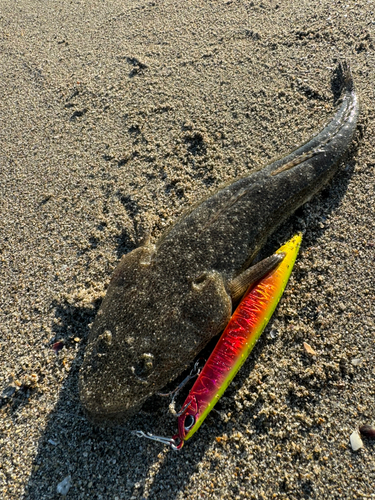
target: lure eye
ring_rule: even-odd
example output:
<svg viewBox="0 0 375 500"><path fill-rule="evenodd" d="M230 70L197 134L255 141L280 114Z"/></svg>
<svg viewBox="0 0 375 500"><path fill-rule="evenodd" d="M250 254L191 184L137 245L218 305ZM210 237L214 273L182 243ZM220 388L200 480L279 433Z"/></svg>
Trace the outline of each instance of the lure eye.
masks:
<svg viewBox="0 0 375 500"><path fill-rule="evenodd" d="M185 431L189 431L193 426L195 422L195 418L194 416L189 414L189 415L186 416L184 423L184 427Z"/></svg>

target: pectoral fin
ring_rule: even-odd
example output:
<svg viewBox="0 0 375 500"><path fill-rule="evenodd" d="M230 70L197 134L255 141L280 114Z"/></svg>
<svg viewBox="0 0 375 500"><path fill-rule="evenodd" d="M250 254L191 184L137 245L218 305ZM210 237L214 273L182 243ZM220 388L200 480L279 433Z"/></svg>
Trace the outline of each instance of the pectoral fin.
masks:
<svg viewBox="0 0 375 500"><path fill-rule="evenodd" d="M244 294L248 288L266 275L280 264L280 262L284 259L285 255L284 253L277 253L259 262L253 266L247 269L239 275L231 280L228 285L229 291L233 304L236 304Z"/></svg>

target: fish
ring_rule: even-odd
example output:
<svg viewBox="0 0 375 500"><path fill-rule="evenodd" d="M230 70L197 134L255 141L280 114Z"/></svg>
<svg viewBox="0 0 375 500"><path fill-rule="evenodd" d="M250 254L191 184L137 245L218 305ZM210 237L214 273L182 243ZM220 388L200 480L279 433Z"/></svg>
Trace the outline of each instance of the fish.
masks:
<svg viewBox="0 0 375 500"><path fill-rule="evenodd" d="M323 187L337 171L340 162L352 142L359 113L359 104L349 65L342 62L338 68L342 84L341 103L331 121L312 139L285 157L222 188L193 207L165 232L155 244L148 242L123 256L114 272L90 332L79 377L80 400L87 417L95 423L123 422L139 411L145 401L184 371L210 340L221 333L229 322L234 307L250 284L275 264L270 257L252 267L255 258L269 236L284 221Z"/></svg>
<svg viewBox="0 0 375 500"><path fill-rule="evenodd" d="M274 269L252 285L248 289L234 313L203 368L199 370L198 377L190 391L178 415L178 433L171 438L167 438L140 431L132 431L139 437L144 437L170 445L175 450L181 450L185 442L192 437L202 424L222 395L250 354L269 321L284 291L292 271L300 246L302 238L302 234L297 234L275 252L281 256L281 261Z"/></svg>

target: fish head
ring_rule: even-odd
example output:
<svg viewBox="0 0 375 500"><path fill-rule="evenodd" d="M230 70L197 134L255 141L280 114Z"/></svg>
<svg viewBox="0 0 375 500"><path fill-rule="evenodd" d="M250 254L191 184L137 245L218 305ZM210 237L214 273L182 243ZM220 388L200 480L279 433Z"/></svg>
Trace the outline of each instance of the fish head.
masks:
<svg viewBox="0 0 375 500"><path fill-rule="evenodd" d="M165 265L165 258L153 265L147 248L141 247L123 257L115 271L91 330L80 375L79 386L81 403L90 419L95 422L108 421L124 421L137 412L148 398L157 392L186 369L211 338L223 329L230 317L232 304L219 273L210 273L199 277L198 282L187 277L176 279L178 272L171 263Z"/></svg>
<svg viewBox="0 0 375 500"><path fill-rule="evenodd" d="M79 387L81 403L92 421L117 420L121 417L128 417L137 412L147 397L153 394L158 383L157 370L161 347L158 350L158 340L163 334L162 328L166 323L162 321L164 300L153 287L149 264L153 249L149 247L141 247L122 257L113 275L106 294L93 324L86 349L84 361L80 373ZM164 360L164 370L168 371L168 367Z"/></svg>

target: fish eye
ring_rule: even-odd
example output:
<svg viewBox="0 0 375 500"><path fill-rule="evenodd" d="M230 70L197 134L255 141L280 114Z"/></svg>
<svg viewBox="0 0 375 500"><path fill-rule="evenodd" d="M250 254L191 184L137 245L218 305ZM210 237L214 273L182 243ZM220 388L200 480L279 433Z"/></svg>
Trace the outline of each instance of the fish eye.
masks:
<svg viewBox="0 0 375 500"><path fill-rule="evenodd" d="M195 422L195 420L194 416L189 414L189 415L186 416L184 423L184 427L185 431L189 431L193 426Z"/></svg>

